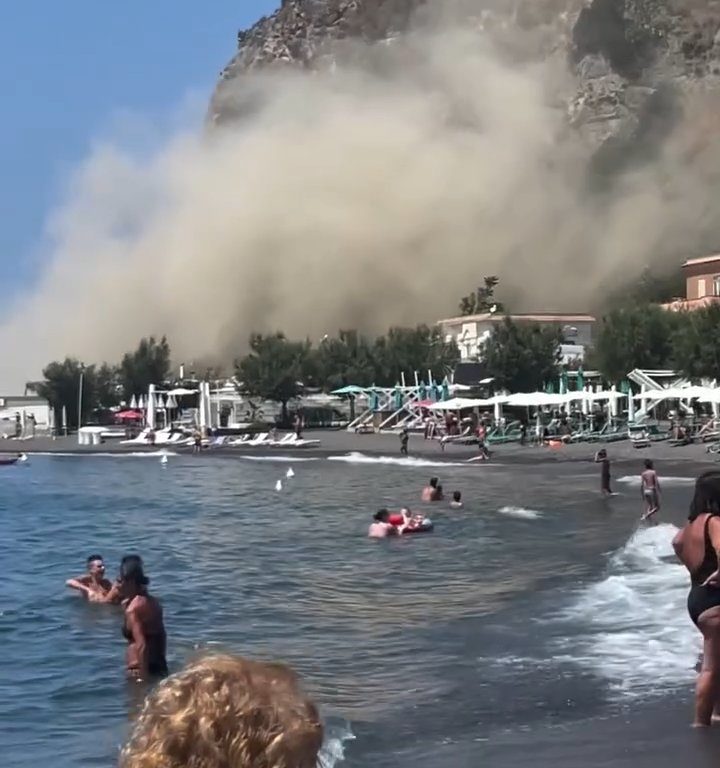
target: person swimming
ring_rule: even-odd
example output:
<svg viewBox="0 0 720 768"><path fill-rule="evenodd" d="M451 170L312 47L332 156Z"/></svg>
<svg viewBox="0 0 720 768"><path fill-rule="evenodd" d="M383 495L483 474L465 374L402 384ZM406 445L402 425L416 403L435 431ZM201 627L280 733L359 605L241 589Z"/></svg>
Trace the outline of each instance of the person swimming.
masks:
<svg viewBox="0 0 720 768"><path fill-rule="evenodd" d="M690 574L691 586L687 601L687 609L691 619L702 634L704 642L701 668L697 679L694 727L703 727L711 725L713 717L717 718L718 692L720 688L720 472L713 470L698 476L686 526L673 539L673 549Z"/></svg>
<svg viewBox="0 0 720 768"><path fill-rule="evenodd" d="M651 459L645 459L644 464L645 468L641 475L641 495L645 503L645 513L642 515L641 520L647 520L654 516L658 511L660 507L660 486L658 477Z"/></svg>
<svg viewBox="0 0 720 768"><path fill-rule="evenodd" d="M87 559L87 574L66 580L66 585L70 588L79 591L89 602L98 603L120 603L120 598L118 590L114 589L112 584L105 576L105 567L103 557L98 554L92 554Z"/></svg>
<svg viewBox="0 0 720 768"><path fill-rule="evenodd" d="M385 538L389 536L393 536L398 534L398 530L390 521L390 511L384 508L379 510L374 514L373 519L368 532L368 537L373 538Z"/></svg>
<svg viewBox="0 0 720 768"><path fill-rule="evenodd" d="M424 487L421 496L421 501L430 502L442 500L443 497L442 492L442 487L439 483L439 479L436 477L431 477L428 486Z"/></svg>
<svg viewBox="0 0 720 768"><path fill-rule="evenodd" d="M450 503L450 508L463 508L462 496L461 491L457 490L453 492L453 497Z"/></svg>
<svg viewBox="0 0 720 768"><path fill-rule="evenodd" d="M140 681L152 677L164 676L168 674L166 658L166 644L167 640L162 608L158 600L149 594L147 587L149 580L144 573L142 558L137 555L126 555L121 562L119 581L124 607L124 617L122 633L128 643L126 659L128 677Z"/></svg>

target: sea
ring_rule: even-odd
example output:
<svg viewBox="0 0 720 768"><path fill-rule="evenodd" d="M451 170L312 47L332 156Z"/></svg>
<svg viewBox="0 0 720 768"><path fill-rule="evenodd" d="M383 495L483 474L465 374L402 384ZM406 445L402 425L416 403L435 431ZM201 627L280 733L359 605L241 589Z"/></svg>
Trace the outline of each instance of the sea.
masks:
<svg viewBox="0 0 720 768"><path fill-rule="evenodd" d="M125 681L118 608L90 605L64 586L65 579L83 572L86 555L102 553L112 578L124 553L141 553L155 593L165 605L171 670L204 653L222 651L287 662L300 672L321 709L327 732L320 763L326 768L447 768L552 765L560 768L716 766L720 757L720 734L690 729L699 635L686 614L687 575L671 556L671 541L687 510L695 474L691 464L657 465L666 491L658 525L640 524L641 500L635 471L616 472L616 496L600 498L598 468L588 462L504 464L500 450L493 463L471 464L353 454L324 457L238 457L161 455L33 456L25 463L0 469L0 753L7 768L113 767L142 701L141 690ZM432 518L434 532L375 542L365 537L372 513L380 506L412 506ZM446 503L420 504L420 490L431 475L438 475L445 491L462 490L465 507L455 511Z"/></svg>

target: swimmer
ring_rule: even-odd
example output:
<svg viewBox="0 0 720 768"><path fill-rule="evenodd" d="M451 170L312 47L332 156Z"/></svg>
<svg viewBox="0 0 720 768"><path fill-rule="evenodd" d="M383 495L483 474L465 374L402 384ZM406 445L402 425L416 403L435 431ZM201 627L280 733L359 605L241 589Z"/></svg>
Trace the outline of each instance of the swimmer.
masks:
<svg viewBox="0 0 720 768"><path fill-rule="evenodd" d="M641 475L641 496L645 503L645 513L642 515L641 520L647 520L653 517L658 511L660 507L660 486L658 477L653 464L652 460L646 459L644 463L645 468Z"/></svg>
<svg viewBox="0 0 720 768"><path fill-rule="evenodd" d="M453 492L453 498L450 504L450 508L463 508L462 496L460 491L457 490Z"/></svg>
<svg viewBox="0 0 720 768"><path fill-rule="evenodd" d="M398 530L390 521L390 512L383 508L374 514L373 519L368 532L368 537L373 538L384 538L391 536L398 535Z"/></svg>
<svg viewBox="0 0 720 768"><path fill-rule="evenodd" d="M124 603L124 617L122 633L128 643L126 655L127 674L130 679L141 681L151 676L164 676L168 674L166 658L166 632L164 624L162 607L157 599L149 594L147 587L149 580L144 573L142 559L136 555L129 555L122 558L119 581Z"/></svg>
<svg viewBox="0 0 720 768"><path fill-rule="evenodd" d="M89 602L98 603L119 603L119 594L108 579L104 578L105 572L104 562L101 555L94 554L87 557L87 571L85 575L70 579L66 581L66 586L81 592Z"/></svg>
<svg viewBox="0 0 720 768"><path fill-rule="evenodd" d="M439 479L436 477L432 477L429 482L429 485L424 488L421 495L421 501L428 502L439 501L443 499L442 490L442 486L439 486Z"/></svg>

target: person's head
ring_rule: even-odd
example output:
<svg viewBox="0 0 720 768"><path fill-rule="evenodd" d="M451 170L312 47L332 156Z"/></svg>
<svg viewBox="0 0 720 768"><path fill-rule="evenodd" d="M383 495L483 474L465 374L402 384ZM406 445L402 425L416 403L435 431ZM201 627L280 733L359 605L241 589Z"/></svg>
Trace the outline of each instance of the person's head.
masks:
<svg viewBox="0 0 720 768"><path fill-rule="evenodd" d="M142 558L138 555L127 555L122 558L120 569L119 578L126 590L133 591L142 591L149 583L149 579L145 576Z"/></svg>
<svg viewBox="0 0 720 768"><path fill-rule="evenodd" d="M377 522L388 522L389 516L389 511L384 508L377 511L374 515L374 520Z"/></svg>
<svg viewBox="0 0 720 768"><path fill-rule="evenodd" d="M436 490L438 495L442 495L443 491L443 486L439 484L436 486Z"/></svg>
<svg viewBox="0 0 720 768"><path fill-rule="evenodd" d="M694 495L690 507L688 518L690 521L694 520L700 515L704 513L720 514L720 471L716 470L710 470L700 475L696 481Z"/></svg>
<svg viewBox="0 0 720 768"><path fill-rule="evenodd" d="M603 459L607 457L607 452L605 449L601 449L598 453L599 458Z"/></svg>
<svg viewBox="0 0 720 768"><path fill-rule="evenodd" d="M645 459L644 462L645 469L652 470L654 466L653 461L649 459Z"/></svg>
<svg viewBox="0 0 720 768"><path fill-rule="evenodd" d="M91 554L87 559L87 570L90 575L95 576L99 578L103 576L105 572L104 562L102 556L98 554Z"/></svg>
<svg viewBox="0 0 720 768"><path fill-rule="evenodd" d="M461 496L462 496L460 491L457 490L453 492L453 501L457 503L461 502Z"/></svg>
<svg viewBox="0 0 720 768"><path fill-rule="evenodd" d="M192 663L182 671L165 680L148 697L120 758L120 768L311 768L315 768L323 739L323 729L316 706L303 691L298 676L283 664L258 662L231 656L211 656Z"/></svg>
<svg viewBox="0 0 720 768"><path fill-rule="evenodd" d="M438 483L439 481L438 477L432 477L429 482L430 487L434 489L438 487Z"/></svg>

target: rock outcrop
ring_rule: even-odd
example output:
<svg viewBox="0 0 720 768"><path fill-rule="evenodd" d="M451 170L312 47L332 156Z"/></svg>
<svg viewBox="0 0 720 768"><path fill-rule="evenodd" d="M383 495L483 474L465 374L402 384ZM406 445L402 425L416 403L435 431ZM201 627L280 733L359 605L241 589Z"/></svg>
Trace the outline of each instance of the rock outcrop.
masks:
<svg viewBox="0 0 720 768"><path fill-rule="evenodd" d="M614 165L639 141L661 138L678 115L683 94L716 89L720 80L720 0L443 0L442 4L431 0L284 0L277 11L238 35L238 52L223 72L210 107L211 120L224 124L240 117L253 104L253 94L242 89L243 78L251 71L282 66L313 69L342 56L344 42L360 40L371 45L391 40L412 27L453 21L482 34L502 36L510 30L536 34L533 43L525 50L536 56L564 55L574 77L574 88L563 94L567 107L569 122L604 150L606 160Z"/></svg>

